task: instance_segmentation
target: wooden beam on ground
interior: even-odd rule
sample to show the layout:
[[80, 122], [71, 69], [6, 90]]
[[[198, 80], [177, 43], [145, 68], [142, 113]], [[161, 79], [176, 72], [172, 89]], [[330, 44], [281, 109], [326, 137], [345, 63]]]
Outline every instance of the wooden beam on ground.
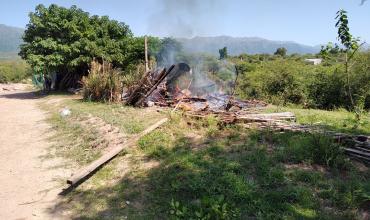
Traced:
[[259, 114], [248, 114], [237, 116], [236, 119], [239, 122], [247, 122], [245, 123], [252, 122], [267, 122], [272, 121], [270, 122], [277, 121], [295, 121], [296, 119], [294, 113], [290, 112], [283, 112], [279, 113], [275, 113]]
[[137, 141], [142, 137], [146, 135], [162, 125], [163, 124], [169, 120], [165, 117], [149, 127], [139, 134], [131, 138], [126, 142], [121, 145], [119, 145], [114, 148], [110, 151], [99, 158], [87, 166], [79, 170], [71, 177], [67, 180], [67, 183], [73, 185], [81, 182], [82, 181], [93, 172], [102, 166], [113, 158], [120, 152], [124, 149], [131, 146], [136, 145]]

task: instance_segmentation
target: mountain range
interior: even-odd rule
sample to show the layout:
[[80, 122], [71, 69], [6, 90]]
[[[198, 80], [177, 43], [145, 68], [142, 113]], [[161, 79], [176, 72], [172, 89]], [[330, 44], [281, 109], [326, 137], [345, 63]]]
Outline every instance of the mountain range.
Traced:
[[[320, 46], [310, 46], [291, 41], [275, 41], [257, 37], [241, 37], [219, 36], [215, 37], [205, 37], [183, 38], [176, 38], [181, 44], [182, 42], [183, 47], [186, 52], [196, 53], [201, 52], [209, 53], [214, 55], [218, 55], [218, 51], [220, 48], [227, 47], [229, 55], [238, 55], [244, 53], [250, 54], [267, 53], [271, 54], [275, 52], [278, 47], [286, 47], [288, 54], [296, 53], [301, 54], [312, 53], [316, 53], [320, 51]], [[16, 54], [19, 49], [19, 46], [22, 42], [22, 34], [24, 33], [24, 29], [0, 24], [0, 54]], [[368, 43], [364, 48], [369, 48]]]
[[0, 24], [0, 52], [13, 52], [18, 51], [19, 47], [19, 46], [22, 42], [22, 36], [24, 32], [24, 29], [20, 28], [7, 26], [2, 24]]
[[0, 60], [4, 60], [15, 59], [19, 58], [17, 54], [19, 50], [19, 46], [22, 42], [22, 36], [24, 32], [24, 29], [20, 28], [12, 27], [1, 24], [0, 25]]
[[243, 53], [252, 54], [268, 53], [271, 54], [275, 52], [277, 48], [282, 47], [286, 48], [289, 54], [295, 53], [302, 54], [312, 53], [316, 53], [320, 51], [320, 46], [311, 46], [305, 45], [290, 41], [274, 41], [261, 38], [257, 37], [240, 37], [220, 36], [215, 37], [195, 37], [190, 39], [182, 38], [178, 39], [182, 44], [185, 51], [190, 52], [205, 52], [217, 55], [220, 48], [227, 47], [229, 55], [238, 55]]

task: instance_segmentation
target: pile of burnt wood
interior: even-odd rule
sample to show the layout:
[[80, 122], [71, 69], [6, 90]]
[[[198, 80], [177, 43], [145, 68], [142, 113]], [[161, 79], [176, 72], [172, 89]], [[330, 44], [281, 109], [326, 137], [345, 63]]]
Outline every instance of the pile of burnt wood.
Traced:
[[[196, 88], [192, 87], [192, 79], [190, 67], [185, 62], [170, 66], [168, 69], [164, 68], [147, 72], [135, 86], [129, 89], [123, 98], [124, 102], [128, 105], [132, 105], [137, 107], [152, 106], [170, 107], [174, 110], [183, 110], [187, 115], [195, 117], [205, 117], [209, 115], [213, 115], [217, 117], [222, 121], [226, 123], [245, 122], [252, 122], [278, 120], [295, 120], [294, 114], [290, 113], [256, 114], [260, 109], [266, 107], [267, 103], [257, 100], [241, 100], [237, 99], [231, 95], [216, 92], [205, 92], [214, 85], [205, 85], [204, 88]], [[183, 78], [179, 80], [180, 76], [188, 76]], [[184, 85], [179, 85], [181, 83]]]

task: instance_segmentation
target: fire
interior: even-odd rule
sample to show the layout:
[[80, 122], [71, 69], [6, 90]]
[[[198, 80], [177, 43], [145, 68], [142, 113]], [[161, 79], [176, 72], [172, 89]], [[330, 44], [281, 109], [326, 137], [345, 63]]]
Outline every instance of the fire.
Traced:
[[254, 100], [241, 100], [237, 99], [232, 95], [226, 95], [216, 87], [214, 83], [210, 82], [206, 82], [195, 86], [193, 82], [194, 78], [190, 67], [184, 63], [180, 63], [170, 67], [168, 70], [164, 69], [150, 72], [139, 82], [139, 84], [128, 93], [125, 99], [126, 103], [138, 106], [146, 106], [154, 104], [163, 107], [172, 107], [177, 110], [177, 109], [205, 114], [218, 114], [228, 112], [239, 114], [237, 113], [252, 108], [266, 106], [266, 103]]

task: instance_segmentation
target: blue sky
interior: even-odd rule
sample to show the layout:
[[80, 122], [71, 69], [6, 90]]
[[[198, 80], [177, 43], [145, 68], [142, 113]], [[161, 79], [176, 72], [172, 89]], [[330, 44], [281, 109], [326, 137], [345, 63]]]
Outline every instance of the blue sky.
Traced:
[[10, 1], [0, 0], [0, 23], [13, 26], [24, 27], [28, 22], [28, 13], [33, 10], [37, 4], [48, 5], [52, 3], [68, 7], [72, 5], [76, 5], [91, 14], [105, 15], [128, 24], [135, 35], [141, 35], [150, 34], [158, 36], [181, 36], [185, 37], [200, 36], [210, 36], [225, 35], [243, 37], [261, 37], [273, 40], [287, 40], [312, 45], [322, 44], [336, 39], [335, 14], [338, 9], [343, 8], [349, 12], [351, 33], [370, 43], [370, 0], [360, 6], [361, 0], [120, 0], [106, 0], [102, 1], [94, 0], [14, 0]]

